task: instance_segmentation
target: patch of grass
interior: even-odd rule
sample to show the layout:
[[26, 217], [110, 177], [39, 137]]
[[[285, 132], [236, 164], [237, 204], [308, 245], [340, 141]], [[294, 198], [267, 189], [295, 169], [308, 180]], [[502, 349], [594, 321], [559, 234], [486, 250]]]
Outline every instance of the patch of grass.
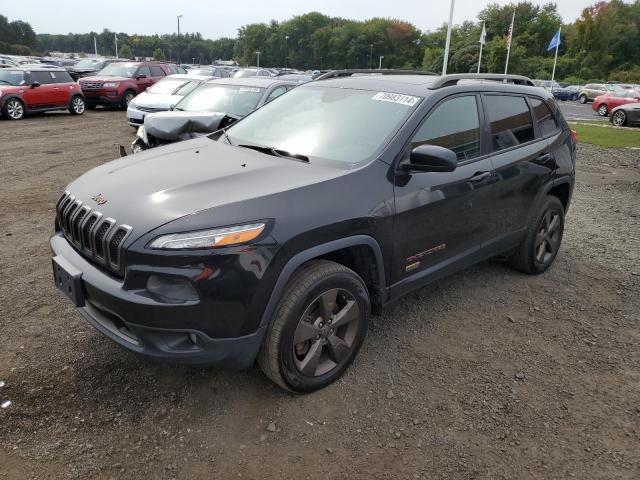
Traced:
[[587, 143], [609, 148], [640, 147], [640, 129], [635, 130], [629, 129], [617, 128], [607, 125], [600, 126], [581, 123], [570, 122], [570, 127], [578, 132], [579, 142]]

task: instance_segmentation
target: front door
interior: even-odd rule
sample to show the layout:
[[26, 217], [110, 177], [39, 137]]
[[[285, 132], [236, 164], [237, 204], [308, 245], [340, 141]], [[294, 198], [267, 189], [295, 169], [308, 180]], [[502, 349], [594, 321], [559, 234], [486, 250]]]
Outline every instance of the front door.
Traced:
[[447, 98], [430, 112], [413, 137], [402, 161], [407, 161], [410, 150], [422, 144], [430, 144], [452, 149], [458, 156], [458, 167], [452, 172], [403, 172], [399, 170], [395, 177], [395, 194], [396, 214], [394, 226], [394, 263], [392, 273], [392, 297], [396, 297], [439, 272], [445, 273], [467, 263], [473, 263], [474, 254], [479, 253], [482, 245], [491, 235], [492, 212], [494, 175], [491, 159], [483, 153], [481, 146], [480, 98], [474, 93]]

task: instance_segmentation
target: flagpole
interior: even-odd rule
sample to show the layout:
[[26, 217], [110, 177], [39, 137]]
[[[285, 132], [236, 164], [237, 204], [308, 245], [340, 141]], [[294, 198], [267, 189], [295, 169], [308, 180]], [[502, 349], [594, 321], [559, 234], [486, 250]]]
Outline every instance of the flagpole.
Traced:
[[514, 9], [512, 17], [511, 28], [511, 32], [508, 45], [507, 57], [506, 59], [505, 70], [504, 74], [506, 78], [508, 70], [509, 59], [511, 46], [513, 35], [514, 26], [515, 14], [515, 9]]
[[95, 54], [96, 58], [98, 56], [97, 43], [96, 37], [94, 34], [94, 46]]
[[118, 57], [118, 45], [117, 34], [114, 34], [115, 38], [115, 55], [117, 59]]
[[561, 25], [558, 31], [558, 41], [556, 47], [554, 61], [552, 72], [551, 85], [551, 92], [553, 92], [553, 83], [555, 75], [556, 66], [560, 41], [561, 29]]
[[483, 47], [485, 39], [484, 37], [483, 39], [483, 35], [485, 32], [485, 22], [483, 22], [483, 29], [481, 35], [480, 48], [478, 65], [477, 70], [478, 75], [480, 72], [482, 55]]
[[447, 71], [449, 51], [453, 17], [455, 0], [451, 0], [450, 7], [450, 12], [446, 39], [444, 56], [443, 63], [442, 75], [446, 75]]

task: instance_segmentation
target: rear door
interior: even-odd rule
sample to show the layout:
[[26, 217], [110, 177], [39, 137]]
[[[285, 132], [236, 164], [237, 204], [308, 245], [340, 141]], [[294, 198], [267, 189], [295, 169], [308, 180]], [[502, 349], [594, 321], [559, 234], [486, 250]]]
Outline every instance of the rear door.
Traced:
[[499, 213], [493, 234], [492, 242], [507, 247], [519, 238], [527, 224], [528, 216], [541, 186], [552, 178], [555, 162], [549, 146], [549, 136], [560, 133], [548, 107], [541, 99], [522, 95], [484, 94], [483, 98], [486, 126], [487, 143], [492, 151], [492, 159], [496, 174], [497, 200], [493, 208]]
[[482, 150], [482, 122], [480, 98], [474, 94], [463, 94], [446, 98], [431, 110], [406, 147], [402, 156], [401, 163], [408, 160], [411, 150], [422, 144], [438, 145], [453, 150], [458, 156], [458, 166], [454, 172], [407, 172], [397, 169], [395, 177], [395, 194], [396, 214], [394, 222], [394, 254], [392, 274], [392, 281], [396, 286], [393, 295], [398, 295], [416, 286], [432, 273], [446, 270], [448, 266], [458, 266], [472, 262], [473, 255], [491, 235], [493, 192], [493, 168], [491, 160]]
[[67, 72], [63, 71], [52, 71], [48, 72], [51, 76], [54, 83], [54, 89], [56, 105], [62, 107], [69, 104], [73, 81]]

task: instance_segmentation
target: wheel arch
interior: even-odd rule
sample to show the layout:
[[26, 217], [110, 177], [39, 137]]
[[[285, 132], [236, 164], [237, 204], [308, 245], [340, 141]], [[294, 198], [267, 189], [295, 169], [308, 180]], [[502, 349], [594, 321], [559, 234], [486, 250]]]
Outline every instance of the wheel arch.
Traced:
[[332, 260], [354, 270], [357, 274], [361, 276], [367, 285], [371, 299], [372, 312], [378, 315], [384, 302], [385, 282], [385, 273], [382, 252], [379, 244], [373, 237], [366, 235], [358, 235], [335, 240], [309, 248], [298, 253], [288, 260], [278, 277], [260, 321], [260, 328], [268, 325], [287, 285], [289, 281], [298, 269], [311, 260], [320, 259]]
[[73, 100], [76, 97], [81, 97], [85, 103], [86, 105], [86, 99], [84, 95], [80, 92], [72, 92], [69, 98], [68, 105], [67, 103], [67, 108], [71, 108]]
[[0, 97], [0, 109], [4, 108], [5, 105], [8, 100], [13, 99], [17, 99], [21, 101], [23, 105], [25, 110], [25, 114], [27, 113], [29, 109], [26, 102], [25, 101], [21, 96], [15, 93], [12, 93], [5, 96]]

